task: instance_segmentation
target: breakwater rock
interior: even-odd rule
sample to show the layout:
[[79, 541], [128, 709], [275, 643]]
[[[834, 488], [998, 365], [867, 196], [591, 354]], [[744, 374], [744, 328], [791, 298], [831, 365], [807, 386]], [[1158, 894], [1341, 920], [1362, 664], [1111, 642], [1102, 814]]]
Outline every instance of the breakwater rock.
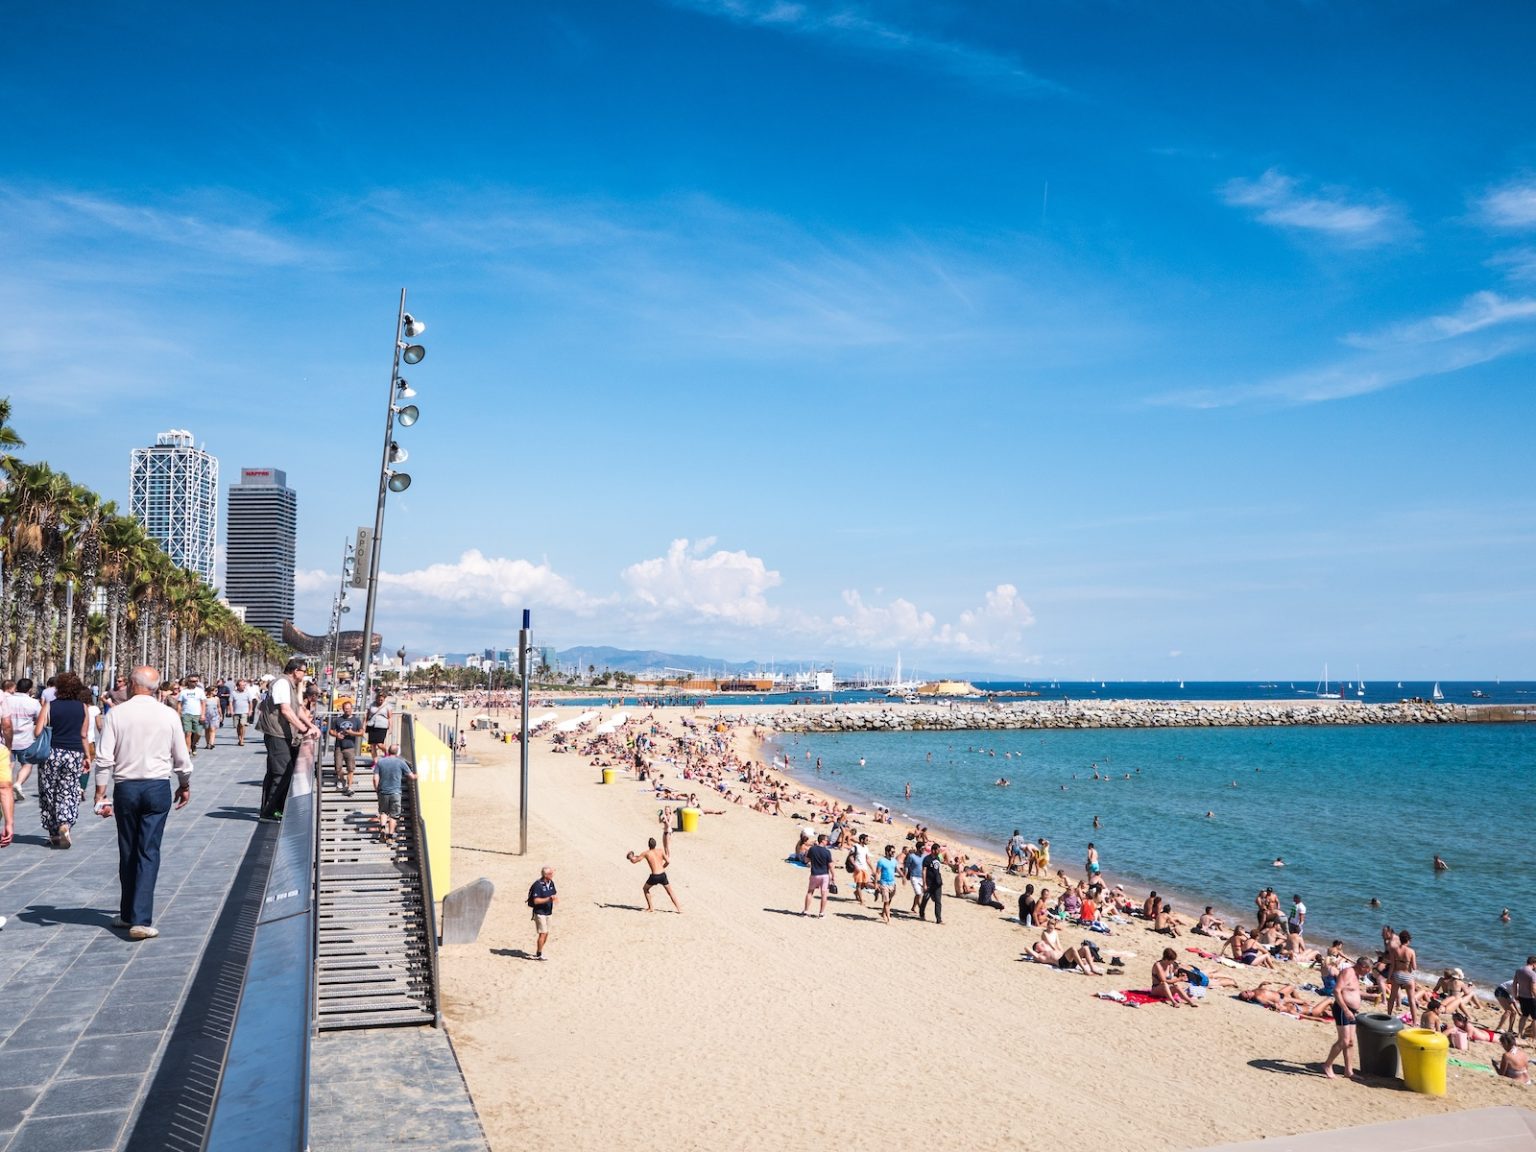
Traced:
[[1346, 701], [1271, 702], [1265, 701], [1184, 701], [1108, 700], [1102, 701], [953, 702], [909, 705], [847, 705], [777, 712], [770, 723], [776, 730], [798, 732], [998, 729], [1002, 730], [1194, 727], [1327, 726], [1460, 723], [1478, 718], [1467, 706], [1411, 702], [1371, 704]]

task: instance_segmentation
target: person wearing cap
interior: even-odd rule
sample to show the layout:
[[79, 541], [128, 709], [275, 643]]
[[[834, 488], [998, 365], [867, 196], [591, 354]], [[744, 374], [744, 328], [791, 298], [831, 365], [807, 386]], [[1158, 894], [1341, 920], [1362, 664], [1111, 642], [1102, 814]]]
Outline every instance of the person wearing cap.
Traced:
[[266, 747], [266, 767], [259, 818], [268, 821], [281, 819], [291, 783], [294, 761], [300, 743], [316, 726], [301, 713], [298, 694], [308, 667], [305, 657], [295, 656], [285, 664], [284, 675], [274, 680], [257, 721]]

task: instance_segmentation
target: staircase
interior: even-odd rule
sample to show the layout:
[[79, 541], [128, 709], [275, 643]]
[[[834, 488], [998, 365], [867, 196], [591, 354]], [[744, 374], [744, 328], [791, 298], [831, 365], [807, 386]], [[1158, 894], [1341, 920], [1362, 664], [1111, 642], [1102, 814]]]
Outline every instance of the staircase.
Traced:
[[323, 773], [317, 863], [317, 1025], [321, 1032], [395, 1025], [433, 1025], [436, 1019], [434, 938], [421, 865], [415, 788], [407, 781], [398, 831], [390, 844], [381, 844], [370, 826], [377, 813], [377, 799], [372, 787], [371, 770], [359, 763], [354, 796], [344, 796], [336, 787], [328, 767]]

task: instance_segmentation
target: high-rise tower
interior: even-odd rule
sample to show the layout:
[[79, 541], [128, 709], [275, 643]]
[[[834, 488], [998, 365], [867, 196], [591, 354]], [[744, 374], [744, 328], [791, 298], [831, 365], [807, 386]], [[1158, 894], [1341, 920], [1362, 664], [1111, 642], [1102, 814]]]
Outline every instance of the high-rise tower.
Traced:
[[157, 434], [155, 446], [131, 450], [130, 513], [178, 566], [198, 573], [209, 584], [214, 583], [218, 503], [218, 461], [212, 454], [194, 446], [192, 432], [184, 430], [171, 430]]
[[286, 473], [274, 468], [243, 468], [239, 482], [229, 488], [224, 595], [231, 604], [244, 606], [246, 623], [263, 630], [281, 640], [283, 623], [293, 618], [296, 539], [296, 493], [286, 486]]

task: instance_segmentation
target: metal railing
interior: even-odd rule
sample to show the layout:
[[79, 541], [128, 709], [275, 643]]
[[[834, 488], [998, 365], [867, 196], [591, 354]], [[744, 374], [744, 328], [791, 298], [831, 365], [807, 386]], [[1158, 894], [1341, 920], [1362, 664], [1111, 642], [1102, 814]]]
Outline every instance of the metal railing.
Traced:
[[314, 762], [297, 761], [259, 916], [233, 1030], [215, 1096], [213, 1114], [204, 1145], [205, 1152], [301, 1152], [308, 1147], [310, 1070], [315, 1006], [316, 859], [319, 828], [318, 766], [323, 749], [317, 748]]
[[[434, 1026], [441, 1027], [442, 1017], [439, 993], [438, 952], [439, 935], [436, 920], [436, 899], [431, 872], [426, 830], [420, 807], [420, 794], [415, 780], [405, 782], [409, 793], [412, 834], [419, 867], [428, 935], [427, 947], [430, 981], [430, 1008], [433, 1014]], [[400, 737], [401, 755], [415, 769], [417, 762], [415, 735], [415, 717], [409, 713], [402, 713], [400, 720]]]

